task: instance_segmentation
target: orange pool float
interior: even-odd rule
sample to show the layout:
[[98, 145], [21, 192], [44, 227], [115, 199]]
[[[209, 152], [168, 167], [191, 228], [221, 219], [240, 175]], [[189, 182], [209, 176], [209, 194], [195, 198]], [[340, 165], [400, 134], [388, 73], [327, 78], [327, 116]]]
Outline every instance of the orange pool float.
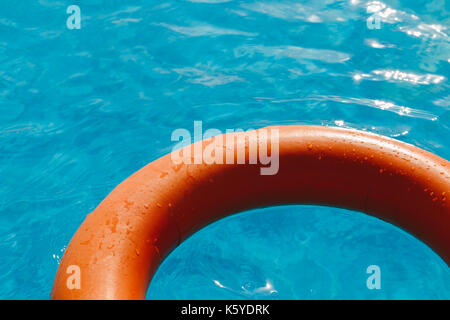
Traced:
[[[450, 168], [447, 160], [411, 145], [385, 137], [361, 131], [319, 126], [280, 126], [259, 129], [254, 136], [248, 135], [243, 145], [247, 157], [252, 139], [260, 139], [263, 130], [278, 130], [279, 171], [273, 175], [261, 175], [262, 164], [174, 164], [170, 153], [150, 163], [116, 187], [85, 220], [73, 237], [65, 252], [55, 278], [51, 295], [52, 299], [144, 299], [153, 274], [166, 256], [187, 237], [208, 224], [231, 214], [253, 208], [285, 204], [312, 204], [338, 207], [361, 211], [401, 227], [426, 243], [450, 265]], [[74, 265], [78, 269], [80, 280], [79, 289], [66, 285]], [[237, 139], [248, 133], [227, 133], [226, 138]], [[200, 147], [204, 149], [212, 141], [203, 141]], [[198, 142], [185, 148], [192, 150], [199, 146]]]

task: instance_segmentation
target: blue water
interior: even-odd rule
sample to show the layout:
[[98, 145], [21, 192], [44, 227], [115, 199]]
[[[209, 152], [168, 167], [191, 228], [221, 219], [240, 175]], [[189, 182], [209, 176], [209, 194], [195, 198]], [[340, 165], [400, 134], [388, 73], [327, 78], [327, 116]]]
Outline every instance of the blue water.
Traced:
[[[450, 75], [449, 0], [394, 0], [370, 3], [364, 0], [264, 1], [204, 0], [179, 1], [57, 0], [0, 1], [0, 299], [47, 299], [60, 258], [72, 236], [87, 214], [120, 182], [142, 166], [172, 150], [171, 132], [179, 127], [193, 130], [193, 120], [201, 120], [205, 128], [256, 128], [272, 124], [312, 124], [340, 126], [370, 131], [409, 142], [450, 160], [450, 93], [448, 79]], [[150, 287], [148, 298], [277, 299], [450, 299], [450, 269], [432, 250], [404, 231], [363, 214], [336, 209], [307, 206], [265, 208], [239, 214], [220, 221], [197, 233], [172, 253], [160, 268]], [[81, 9], [81, 29], [68, 30], [66, 8], [75, 2]], [[381, 271], [381, 290], [369, 290], [366, 285], [368, 265], [378, 265]], [[365, 21], [376, 12], [380, 14], [379, 30]]]

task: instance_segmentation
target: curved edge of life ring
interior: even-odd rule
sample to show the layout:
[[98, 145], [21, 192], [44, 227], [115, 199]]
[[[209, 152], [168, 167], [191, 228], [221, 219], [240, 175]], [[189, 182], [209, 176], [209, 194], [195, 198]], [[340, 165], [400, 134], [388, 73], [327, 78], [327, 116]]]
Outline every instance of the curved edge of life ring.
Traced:
[[[338, 207], [361, 211], [403, 228], [430, 246], [449, 264], [450, 257], [450, 169], [448, 161], [414, 146], [388, 138], [360, 131], [318, 126], [281, 126], [264, 128], [250, 132], [229, 133], [191, 145], [155, 160], [131, 176], [115, 188], [85, 220], [72, 239], [65, 252], [55, 278], [51, 298], [56, 299], [144, 299], [152, 276], [164, 258], [187, 237], [208, 224], [231, 214], [253, 208], [285, 204], [313, 204]], [[243, 148], [247, 160], [256, 142], [258, 149], [266, 147], [269, 153], [278, 153], [278, 172], [272, 175], [261, 174], [264, 164], [237, 164], [238, 156], [235, 152], [232, 164], [176, 163], [172, 160], [175, 152], [193, 158], [196, 150], [205, 151], [220, 140], [236, 142], [233, 147], [223, 149], [229, 152]], [[70, 282], [74, 272], [79, 272], [79, 283], [75, 288]]]

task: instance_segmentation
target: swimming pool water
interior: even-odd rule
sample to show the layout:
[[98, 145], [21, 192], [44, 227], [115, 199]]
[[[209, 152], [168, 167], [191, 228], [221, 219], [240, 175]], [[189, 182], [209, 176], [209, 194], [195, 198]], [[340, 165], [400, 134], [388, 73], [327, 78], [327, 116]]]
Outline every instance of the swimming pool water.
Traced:
[[[0, 1], [0, 299], [47, 299], [60, 258], [71, 237], [84, 219], [115, 186], [139, 168], [172, 150], [171, 132], [178, 128], [193, 130], [194, 120], [203, 121], [204, 128], [257, 128], [274, 124], [311, 124], [347, 127], [378, 133], [411, 143], [450, 160], [450, 89], [449, 2], [444, 0], [374, 1], [355, 0], [275, 1], [199, 0], [155, 1], [76, 0], [81, 10], [81, 30], [68, 30], [66, 9], [73, 1], [34, 0]], [[146, 298], [279, 299], [450, 299], [450, 269], [433, 251], [404, 231], [366, 215], [339, 209], [310, 206], [283, 206], [242, 213], [222, 220], [197, 233], [172, 253], [158, 271]], [[381, 290], [369, 290], [366, 285], [368, 265], [378, 265], [381, 270]], [[376, 12], [380, 18], [380, 29], [369, 27], [366, 20]]]

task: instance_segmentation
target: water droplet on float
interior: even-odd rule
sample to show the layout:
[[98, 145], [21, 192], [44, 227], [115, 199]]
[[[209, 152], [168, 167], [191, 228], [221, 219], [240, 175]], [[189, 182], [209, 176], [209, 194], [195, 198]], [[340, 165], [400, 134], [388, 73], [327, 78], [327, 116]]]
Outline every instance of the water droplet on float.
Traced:
[[162, 174], [161, 172], [160, 178], [162, 178], [168, 175], [168, 172], [163, 172]]

